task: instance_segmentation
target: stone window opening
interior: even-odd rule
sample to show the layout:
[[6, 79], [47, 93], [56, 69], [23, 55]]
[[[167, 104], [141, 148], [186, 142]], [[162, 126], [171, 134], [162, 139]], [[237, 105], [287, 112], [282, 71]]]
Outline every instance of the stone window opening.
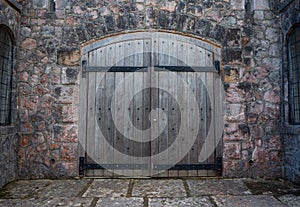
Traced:
[[49, 0], [49, 6], [50, 12], [55, 12], [56, 10], [56, 0]]
[[247, 14], [250, 14], [253, 10], [253, 4], [252, 0], [245, 0], [245, 10]]
[[13, 63], [13, 41], [12, 36], [11, 36], [9, 31], [5, 27], [0, 25], [0, 125], [10, 125], [11, 123], [11, 111], [12, 85]]
[[297, 25], [292, 31], [288, 39], [288, 53], [289, 75], [289, 100], [290, 124], [296, 125], [300, 125], [300, 25]]

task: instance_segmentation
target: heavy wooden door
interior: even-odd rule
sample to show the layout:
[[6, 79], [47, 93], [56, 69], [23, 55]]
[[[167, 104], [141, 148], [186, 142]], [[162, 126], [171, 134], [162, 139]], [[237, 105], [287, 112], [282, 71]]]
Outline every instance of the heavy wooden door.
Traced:
[[80, 127], [80, 172], [86, 171], [85, 176], [160, 176], [168, 177], [191, 176], [214, 176], [221, 167], [221, 151], [219, 142], [221, 133], [218, 128], [222, 128], [222, 102], [220, 78], [216, 66], [220, 57], [219, 48], [205, 42], [172, 34], [162, 33], [136, 33], [101, 41], [83, 49], [83, 67], [81, 84]]

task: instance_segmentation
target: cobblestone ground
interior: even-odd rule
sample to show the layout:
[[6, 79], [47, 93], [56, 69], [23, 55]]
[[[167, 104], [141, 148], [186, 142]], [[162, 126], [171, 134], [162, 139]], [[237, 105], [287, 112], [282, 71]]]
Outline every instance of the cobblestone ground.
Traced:
[[7, 185], [0, 191], [0, 206], [29, 207], [41, 206], [45, 207], [59, 206], [116, 207], [126, 207], [124, 206], [137, 207], [182, 206], [225, 207], [274, 207], [289, 206], [293, 207], [300, 206], [300, 186], [294, 184], [283, 180], [264, 180], [242, 179], [84, 179], [80, 180], [41, 180], [19, 181], [14, 182]]

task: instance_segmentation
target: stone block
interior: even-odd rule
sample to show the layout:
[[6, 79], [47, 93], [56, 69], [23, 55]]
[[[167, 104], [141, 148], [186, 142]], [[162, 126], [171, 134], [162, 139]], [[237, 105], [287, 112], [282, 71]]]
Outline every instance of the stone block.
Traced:
[[[61, 160], [70, 162], [70, 161], [72, 162], [77, 161], [78, 157], [77, 156], [77, 144], [71, 143], [67, 143], [69, 144], [62, 144], [61, 147]], [[62, 176], [64, 176], [63, 174]]]
[[20, 129], [21, 133], [26, 134], [32, 134], [34, 132], [34, 128], [31, 123], [27, 122], [26, 123], [22, 123], [20, 126]]
[[253, 3], [253, 9], [256, 10], [267, 10], [271, 9], [269, 7], [269, 1], [267, 0], [258, 0], [260, 1], [254, 0]]
[[238, 69], [234, 68], [224, 68], [224, 82], [230, 83], [228, 82], [234, 83], [238, 81], [239, 77]]
[[226, 109], [226, 120], [229, 121], [244, 121], [245, 119], [245, 112], [246, 106], [242, 104], [227, 104]]
[[247, 125], [244, 125], [236, 123], [227, 123], [224, 132], [225, 132], [223, 140], [226, 141], [238, 141], [242, 140], [247, 139], [248, 135], [249, 129]]
[[78, 116], [76, 115], [75, 114], [74, 107], [71, 105], [64, 105], [62, 108], [62, 119], [63, 123], [68, 123], [73, 122], [78, 120]]
[[167, 198], [151, 198], [150, 197], [148, 206], [151, 207], [163, 206], [167, 207], [178, 206], [196, 206], [207, 207], [211, 207], [215, 206], [213, 205], [208, 197], [192, 197], [190, 198], [171, 198], [173, 199]]
[[264, 96], [264, 100], [271, 103], [279, 103], [280, 101], [280, 90], [278, 86], [277, 88], [266, 92]]
[[72, 66], [76, 66], [80, 65], [80, 61], [81, 57], [80, 52], [79, 50], [72, 50], [68, 51], [58, 51], [58, 55], [57, 60], [58, 58], [58, 63], [59, 65]]
[[224, 155], [225, 159], [232, 160], [237, 159], [241, 159], [241, 144], [236, 142], [229, 142], [231, 143], [227, 142], [227, 144], [225, 141], [224, 146]]
[[231, 5], [234, 10], [244, 10], [245, 0], [234, 0], [229, 2], [231, 2]]
[[123, 206], [138, 207], [144, 206], [144, 199], [142, 198], [136, 198], [132, 197], [130, 198], [100, 198], [97, 202], [96, 206], [94, 207], [104, 207], [111, 206], [111, 207], [115, 206], [115, 207], [119, 206]]
[[226, 48], [228, 49], [223, 49], [222, 54], [223, 60], [223, 64], [225, 64], [232, 65], [237, 64], [241, 65], [242, 63], [242, 50], [238, 48]]
[[263, 147], [256, 147], [253, 153], [253, 158], [254, 162], [259, 163], [267, 163], [265, 162], [269, 161], [269, 157], [268, 154], [267, 149], [266, 149]]
[[50, 1], [46, 0], [33, 0], [32, 4], [34, 9], [44, 9], [48, 8], [48, 2]]
[[134, 185], [132, 196], [137, 197], [146, 197], [144, 196], [151, 197], [186, 197], [186, 192], [182, 181], [180, 180], [137, 180]]
[[278, 135], [273, 135], [267, 140], [266, 141], [266, 148], [269, 150], [281, 150], [282, 148], [282, 144], [281, 137]]
[[57, 142], [69, 142], [76, 143], [78, 140], [78, 127], [75, 125], [69, 124], [71, 125], [56, 125], [53, 127], [54, 135], [54, 140]]
[[190, 193], [192, 197], [204, 196], [213, 195], [247, 195], [251, 194], [251, 193], [247, 187], [242, 181], [243, 180], [233, 180], [227, 179], [229, 180], [206, 179], [208, 180], [187, 180], [187, 184], [190, 190]]
[[100, 198], [111, 197], [109, 198], [118, 197], [126, 197], [128, 189], [129, 184], [129, 180], [125, 179], [114, 180], [112, 179], [96, 179], [98, 180], [94, 180], [93, 182], [86, 191], [83, 195], [83, 197], [96, 197]]
[[28, 50], [31, 50], [36, 48], [37, 46], [37, 42], [36, 40], [31, 38], [28, 38], [24, 40], [21, 44], [21, 48]]
[[276, 198], [271, 195], [250, 195], [248, 196], [213, 196], [213, 198], [216, 203], [218, 207], [233, 206], [254, 207], [252, 206], [267, 207], [271, 206], [274, 207], [282, 207], [286, 206], [284, 205], [277, 200]]
[[226, 89], [226, 96], [225, 96], [228, 103], [230, 103], [235, 104], [244, 102], [246, 98], [246, 92], [238, 88], [238, 85], [240, 84], [230, 83], [229, 83], [227, 88]]
[[72, 104], [74, 101], [74, 93], [75, 87], [73, 86], [57, 86], [55, 89], [55, 93], [56, 101], [54, 101], [58, 104]]
[[62, 79], [61, 77], [62, 84], [67, 84], [65, 85], [72, 84], [78, 83], [78, 77], [79, 71], [77, 67], [73, 68], [69, 67], [65, 67], [63, 68], [62, 69]]

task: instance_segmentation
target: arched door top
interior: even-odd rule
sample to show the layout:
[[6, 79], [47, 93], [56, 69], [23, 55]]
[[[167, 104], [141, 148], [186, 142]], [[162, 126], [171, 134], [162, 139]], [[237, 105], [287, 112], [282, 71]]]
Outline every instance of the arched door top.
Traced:
[[[221, 52], [221, 48], [217, 45], [194, 37], [166, 32], [135, 32], [108, 37], [93, 43], [82, 48], [82, 60], [89, 62], [89, 66], [95, 65], [104, 67], [121, 66], [139, 67], [160, 66], [184, 66], [195, 67], [193, 66], [210, 68], [209, 71], [214, 70], [213, 68], [216, 62], [220, 61]], [[98, 60], [93, 59], [97, 56]]]
[[220, 55], [220, 46], [217, 44], [209, 41], [194, 37], [185, 35], [167, 32], [160, 32], [148, 31], [146, 32], [136, 32], [117, 35], [116, 36], [106, 37], [98, 41], [85, 46], [82, 49], [82, 55], [86, 54], [91, 51], [101, 47], [120, 42], [129, 41], [140, 39], [146, 39], [161, 38], [168, 39], [181, 42], [193, 44], [196, 46], [201, 47], [204, 49]]

